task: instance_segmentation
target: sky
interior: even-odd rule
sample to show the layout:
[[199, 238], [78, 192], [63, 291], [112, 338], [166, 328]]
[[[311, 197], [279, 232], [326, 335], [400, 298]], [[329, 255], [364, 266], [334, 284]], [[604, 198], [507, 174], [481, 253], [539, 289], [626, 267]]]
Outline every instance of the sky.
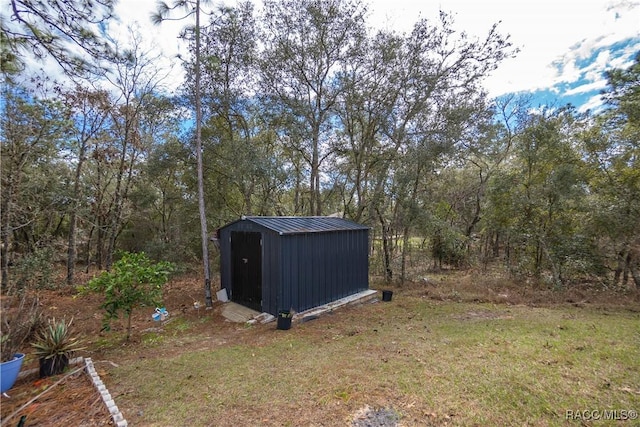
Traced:
[[[640, 0], [433, 0], [369, 0], [369, 23], [372, 27], [390, 29], [400, 32], [408, 32], [419, 18], [436, 18], [440, 9], [455, 16], [454, 27], [476, 37], [484, 37], [494, 23], [498, 23], [498, 30], [503, 34], [508, 34], [513, 45], [521, 50], [515, 58], [505, 60], [493, 74], [486, 79], [485, 86], [491, 98], [511, 93], [531, 93], [535, 103], [564, 105], [569, 102], [583, 110], [597, 109], [600, 104], [600, 91], [606, 87], [604, 71], [613, 68], [626, 68], [631, 65], [635, 53], [640, 52]], [[122, 19], [120, 31], [116, 25], [111, 30], [122, 33], [127, 24], [137, 21], [144, 34], [149, 34], [165, 57], [166, 65], [174, 64], [173, 85], [180, 84], [182, 71], [174, 56], [183, 48], [176, 37], [185, 23], [166, 22], [158, 26], [151, 26], [149, 15], [155, 7], [155, 0], [120, 0], [116, 12]], [[226, 1], [229, 6], [235, 3]]]

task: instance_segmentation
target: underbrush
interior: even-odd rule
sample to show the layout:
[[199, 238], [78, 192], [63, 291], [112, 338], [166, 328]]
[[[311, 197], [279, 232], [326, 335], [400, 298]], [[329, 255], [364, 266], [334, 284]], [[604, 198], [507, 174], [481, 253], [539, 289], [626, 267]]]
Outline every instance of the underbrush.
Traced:
[[640, 310], [640, 291], [633, 286], [612, 288], [587, 281], [575, 283], [562, 289], [557, 289], [539, 280], [515, 280], [500, 269], [487, 270], [477, 269], [461, 270], [445, 270], [424, 272], [420, 277], [413, 276], [413, 280], [408, 280], [401, 284], [397, 281], [387, 284], [382, 277], [372, 277], [371, 288], [379, 289], [401, 290], [409, 295], [444, 301], [493, 303], [498, 304], [547, 306], [558, 304], [569, 304], [608, 307], [626, 307]]

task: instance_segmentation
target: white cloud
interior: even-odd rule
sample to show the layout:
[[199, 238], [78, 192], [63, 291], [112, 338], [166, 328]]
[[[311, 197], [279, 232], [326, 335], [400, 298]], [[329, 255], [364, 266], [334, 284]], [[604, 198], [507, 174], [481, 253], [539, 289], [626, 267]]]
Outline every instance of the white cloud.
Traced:
[[[145, 48], [160, 56], [157, 62], [159, 68], [170, 73], [168, 78], [163, 82], [169, 90], [175, 90], [181, 85], [184, 79], [184, 70], [176, 56], [180, 53], [185, 54], [187, 48], [185, 42], [178, 38], [183, 28], [194, 24], [193, 20], [172, 21], [172, 20], [165, 21], [158, 25], [154, 25], [151, 21], [151, 13], [156, 11], [158, 0], [122, 0], [116, 4], [116, 15], [120, 18], [119, 22], [110, 22], [109, 27], [109, 34], [117, 40], [126, 46], [129, 38], [128, 27], [133, 25], [138, 27], [141, 34], [145, 40]], [[176, 11], [176, 16], [180, 16], [181, 11]], [[168, 4], [172, 4], [171, 0], [167, 0]]]
[[[499, 30], [506, 34], [510, 34], [512, 43], [521, 50], [516, 58], [506, 60], [485, 82], [490, 94], [495, 96], [510, 92], [531, 91], [550, 88], [560, 82], [572, 82], [581, 77], [583, 72], [577, 65], [577, 61], [589, 58], [595, 50], [622, 40], [635, 37], [640, 38], [640, 2], [635, 1], [573, 0], [491, 0], [480, 2], [471, 2], [467, 0], [444, 0], [427, 4], [406, 0], [380, 0], [372, 2], [373, 18], [380, 25], [391, 25], [406, 31], [418, 17], [435, 17], [438, 9], [455, 12], [457, 27], [473, 35], [483, 36], [493, 24], [500, 21]], [[599, 63], [596, 71], [600, 72], [611, 64]]]
[[563, 95], [568, 96], [587, 93], [597, 90], [601, 90], [607, 87], [607, 81], [604, 79], [602, 79], [597, 81], [577, 86], [564, 92]]
[[578, 111], [582, 113], [587, 111], [589, 110], [593, 111], [597, 111], [602, 108], [603, 104], [603, 102], [599, 93], [598, 95], [594, 95], [592, 96], [584, 103], [578, 108]]

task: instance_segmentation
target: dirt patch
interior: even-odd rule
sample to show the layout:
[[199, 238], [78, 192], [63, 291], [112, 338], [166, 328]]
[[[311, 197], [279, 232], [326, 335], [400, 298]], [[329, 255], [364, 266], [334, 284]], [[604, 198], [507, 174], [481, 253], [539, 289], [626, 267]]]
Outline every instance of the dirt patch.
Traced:
[[355, 413], [352, 423], [352, 427], [394, 427], [398, 426], [399, 415], [393, 408], [384, 408], [374, 409], [369, 406], [365, 406]]
[[[26, 426], [109, 426], [113, 425], [112, 417], [104, 404], [101, 396], [86, 373], [81, 369], [75, 373], [41, 379], [37, 379], [37, 374], [21, 379], [7, 392], [11, 398], [1, 397], [1, 414], [3, 423], [11, 421], [11, 425], [17, 425], [23, 416]], [[32, 403], [28, 402], [37, 397]]]

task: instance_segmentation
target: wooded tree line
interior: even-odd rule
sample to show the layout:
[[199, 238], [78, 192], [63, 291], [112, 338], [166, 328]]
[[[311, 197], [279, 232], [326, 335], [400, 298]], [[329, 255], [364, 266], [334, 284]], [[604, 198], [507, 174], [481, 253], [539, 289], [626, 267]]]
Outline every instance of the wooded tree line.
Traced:
[[[409, 34], [369, 28], [364, 4], [347, 0], [267, 0], [263, 11], [256, 11], [251, 1], [216, 9], [200, 23], [200, 73], [195, 72], [196, 32], [188, 25], [182, 35], [191, 49], [182, 56], [187, 77], [178, 94], [162, 90], [163, 72], [133, 29], [128, 46], [101, 44], [99, 32], [86, 39], [99, 53], [101, 76], [85, 74], [90, 66], [74, 68], [73, 85], [21, 80], [20, 43], [12, 43], [3, 52], [2, 177], [2, 285], [19, 280], [23, 266], [66, 262], [68, 283], [73, 285], [76, 266], [111, 267], [117, 249], [146, 252], [155, 258], [190, 264], [200, 258], [198, 188], [193, 111], [199, 73], [202, 110], [202, 161], [207, 225], [211, 231], [243, 215], [341, 215], [371, 227], [372, 272], [400, 282], [410, 279], [409, 266], [417, 263], [435, 268], [501, 265], [518, 278], [532, 277], [559, 288], [587, 278], [606, 286], [640, 284], [640, 53], [630, 67], [607, 72], [606, 108], [594, 113], [579, 113], [571, 106], [540, 107], [517, 95], [490, 100], [482, 88], [483, 79], [505, 58], [517, 53], [495, 25], [480, 39], [456, 30], [451, 14], [417, 21]], [[16, 32], [3, 27], [2, 38], [12, 39]]]

